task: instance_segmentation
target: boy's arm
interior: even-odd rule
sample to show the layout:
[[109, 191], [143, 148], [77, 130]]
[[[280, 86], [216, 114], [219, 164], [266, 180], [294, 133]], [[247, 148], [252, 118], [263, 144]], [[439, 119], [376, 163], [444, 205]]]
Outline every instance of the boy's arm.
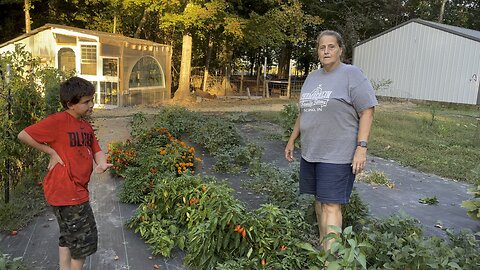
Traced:
[[48, 166], [48, 170], [50, 170], [58, 163], [60, 163], [64, 167], [64, 163], [60, 157], [55, 150], [48, 145], [39, 143], [32, 138], [25, 130], [22, 130], [17, 136], [20, 141], [32, 147], [33, 148], [50, 155], [50, 161]]
[[107, 163], [107, 158], [103, 151], [99, 151], [94, 154], [94, 159], [97, 165], [95, 169], [95, 172], [98, 173], [102, 173], [106, 171], [108, 169], [113, 166], [113, 164]]

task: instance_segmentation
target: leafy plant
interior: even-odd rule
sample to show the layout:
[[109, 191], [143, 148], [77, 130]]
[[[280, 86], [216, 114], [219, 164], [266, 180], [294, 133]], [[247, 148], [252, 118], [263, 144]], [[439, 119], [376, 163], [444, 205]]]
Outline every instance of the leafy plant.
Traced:
[[204, 116], [201, 122], [196, 124], [194, 129], [190, 130], [190, 134], [189, 138], [193, 141], [201, 145], [211, 154], [215, 155], [221, 149], [237, 146], [241, 144], [241, 138], [235, 127], [232, 122], [225, 121], [225, 119]]
[[285, 105], [283, 109], [280, 113], [280, 124], [283, 129], [283, 140], [287, 142], [289, 138], [292, 133], [295, 123], [299, 113], [299, 108], [297, 103], [290, 103], [286, 105]]
[[266, 163], [257, 163], [254, 167], [250, 167], [249, 173], [254, 176], [254, 180], [247, 185], [255, 191], [267, 194], [271, 203], [278, 205], [282, 205], [283, 208], [291, 209], [299, 206], [299, 190], [298, 185], [299, 163], [292, 163], [288, 169], [284, 169], [280, 168], [274, 164]]
[[9, 204], [1, 203], [0, 206], [0, 231], [5, 231], [9, 232], [13, 230], [18, 230], [25, 227], [32, 218], [42, 213], [47, 207], [43, 194], [42, 183], [40, 179], [44, 176], [39, 173], [41, 166], [43, 172], [47, 165], [46, 158], [41, 158], [39, 161], [40, 166], [36, 166], [32, 169], [30, 169], [22, 176], [22, 180], [11, 193], [11, 199]]
[[239, 173], [242, 169], [246, 167], [250, 167], [254, 166], [260, 162], [262, 155], [262, 149], [254, 144], [249, 144], [245, 146], [242, 145], [223, 148], [218, 151], [215, 156], [216, 162], [213, 168], [216, 172], [233, 173]]
[[127, 170], [128, 166], [133, 165], [137, 154], [135, 148], [134, 144], [129, 140], [123, 142], [115, 142], [109, 143], [107, 147], [108, 151], [107, 162], [112, 163], [113, 165], [110, 171], [113, 175], [124, 176], [125, 171]]
[[353, 190], [348, 204], [342, 205], [343, 228], [351, 226], [355, 229], [359, 228], [359, 226], [363, 226], [368, 222], [369, 218], [368, 213], [369, 215], [369, 210], [367, 204], [362, 201], [360, 196], [356, 188], [353, 188]]
[[439, 201], [438, 200], [436, 197], [437, 196], [432, 196], [434, 197], [427, 197], [419, 199], [419, 202], [423, 204], [434, 205], [438, 204]]
[[473, 194], [473, 199], [462, 202], [462, 207], [469, 209], [467, 213], [471, 218], [476, 220], [480, 220], [480, 182], [479, 184], [473, 187], [468, 189], [469, 194]]
[[382, 91], [388, 88], [393, 82], [392, 80], [388, 79], [382, 79], [380, 80], [373, 80], [371, 81], [373, 89], [377, 92], [377, 93]]
[[179, 138], [195, 129], [200, 124], [202, 120], [197, 113], [188, 110], [182, 107], [172, 106], [167, 106], [162, 109], [153, 119], [153, 127], [166, 128], [174, 137]]
[[132, 137], [138, 137], [140, 136], [150, 128], [148, 127], [146, 127], [147, 121], [146, 116], [142, 113], [135, 113], [134, 115], [133, 113], [131, 124], [131, 131], [130, 133]]
[[66, 73], [54, 68], [47, 67], [39, 72], [42, 83], [44, 87], [45, 99], [45, 114], [47, 115], [61, 111], [63, 107], [60, 101], [59, 91], [59, 87], [61, 83], [74, 75], [73, 73]]
[[22, 257], [11, 258], [11, 256], [7, 254], [1, 254], [0, 257], [0, 270], [26, 270], [27, 268], [24, 263]]
[[331, 249], [326, 252], [326, 261], [329, 262], [328, 269], [355, 269], [359, 268], [363, 269], [367, 269], [366, 254], [368, 249], [372, 249], [372, 246], [364, 240], [358, 239], [351, 226], [348, 226], [343, 231], [339, 228], [334, 228], [335, 233], [330, 233], [325, 237], [324, 241], [334, 240], [331, 246]]
[[361, 181], [371, 184], [381, 185], [386, 186], [389, 188], [394, 188], [395, 184], [384, 174], [386, 173], [376, 170], [372, 170], [374, 171], [371, 171], [361, 175], [361, 176], [357, 178]]

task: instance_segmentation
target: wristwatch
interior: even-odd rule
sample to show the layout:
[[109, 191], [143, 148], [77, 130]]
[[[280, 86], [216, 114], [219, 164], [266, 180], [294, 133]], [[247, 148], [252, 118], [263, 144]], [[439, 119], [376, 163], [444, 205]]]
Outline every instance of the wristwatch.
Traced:
[[367, 148], [367, 141], [358, 141], [357, 144], [357, 146], [364, 147], [362, 148]]

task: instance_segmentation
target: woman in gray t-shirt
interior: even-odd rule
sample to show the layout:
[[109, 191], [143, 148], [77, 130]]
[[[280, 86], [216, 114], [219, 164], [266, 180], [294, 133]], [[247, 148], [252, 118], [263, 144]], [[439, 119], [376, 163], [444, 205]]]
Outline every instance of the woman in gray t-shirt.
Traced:
[[[285, 149], [285, 159], [293, 161], [294, 142], [300, 135], [301, 145], [300, 180], [300, 192], [315, 195], [316, 200], [315, 207], [321, 242], [324, 236], [333, 231], [329, 226], [342, 227], [342, 218], [341, 205], [348, 203], [352, 191], [355, 174], [360, 173], [365, 167], [367, 152], [367, 142], [373, 119], [374, 108], [377, 104], [375, 94], [370, 82], [357, 67], [341, 63], [341, 57], [345, 47], [342, 38], [336, 31], [327, 30], [320, 33], [317, 39], [317, 50], [322, 68], [314, 71], [308, 75], [302, 87], [300, 99], [300, 112], [289, 140]], [[322, 242], [323, 249], [328, 250], [331, 245], [331, 241]]]

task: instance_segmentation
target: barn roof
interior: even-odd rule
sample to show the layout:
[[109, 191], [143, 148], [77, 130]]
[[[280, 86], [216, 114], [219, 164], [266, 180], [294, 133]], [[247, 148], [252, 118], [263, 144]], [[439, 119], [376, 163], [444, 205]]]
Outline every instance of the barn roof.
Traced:
[[480, 31], [449, 25], [428, 21], [420, 19], [412, 19], [387, 30], [379, 34], [358, 43], [354, 46], [356, 47], [367, 42], [399, 28], [410, 23], [414, 22], [434, 28], [443, 31], [469, 39], [480, 42]]

